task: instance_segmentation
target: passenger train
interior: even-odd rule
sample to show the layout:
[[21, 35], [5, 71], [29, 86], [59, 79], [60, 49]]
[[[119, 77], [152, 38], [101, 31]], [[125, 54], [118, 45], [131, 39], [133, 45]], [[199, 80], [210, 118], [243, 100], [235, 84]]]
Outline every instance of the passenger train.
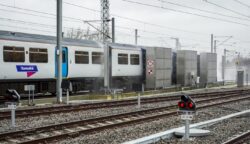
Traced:
[[[0, 89], [0, 95], [5, 95], [7, 89], [16, 89], [20, 94], [25, 93], [24, 89], [24, 85], [28, 85], [30, 84], [35, 85], [35, 93], [48, 93], [56, 94], [56, 88], [57, 65], [56, 54], [56, 37], [5, 31], [0, 31]], [[84, 40], [78, 40], [63, 38], [63, 42], [62, 68], [62, 75], [64, 79], [68, 79], [72, 86], [71, 92], [76, 92], [86, 90], [97, 91], [103, 87], [104, 75], [103, 55], [104, 49], [102, 44], [94, 41]], [[111, 67], [111, 77], [112, 88], [122, 88], [125, 90], [131, 90], [134, 86], [142, 83], [145, 79], [145, 50], [134, 45], [116, 44], [109, 44]]]

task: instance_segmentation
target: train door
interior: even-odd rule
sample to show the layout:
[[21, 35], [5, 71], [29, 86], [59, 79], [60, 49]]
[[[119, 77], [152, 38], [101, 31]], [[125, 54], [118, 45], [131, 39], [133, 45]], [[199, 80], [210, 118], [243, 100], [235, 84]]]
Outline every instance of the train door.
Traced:
[[[62, 77], [67, 77], [68, 75], [68, 49], [65, 47], [63, 47], [62, 50]], [[56, 78], [58, 74], [57, 65], [57, 56], [56, 58], [57, 54], [55, 49], [55, 63], [56, 61], [55, 66], [55, 74]]]

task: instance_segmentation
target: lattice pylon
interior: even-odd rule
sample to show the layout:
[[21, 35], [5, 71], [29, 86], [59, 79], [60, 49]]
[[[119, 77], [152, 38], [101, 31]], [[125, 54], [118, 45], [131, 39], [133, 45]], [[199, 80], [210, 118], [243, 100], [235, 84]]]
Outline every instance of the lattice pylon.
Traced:
[[101, 27], [101, 31], [102, 31], [101, 35], [101, 39], [103, 42], [107, 42], [109, 39], [109, 17], [110, 19], [109, 9], [110, 3], [109, 5], [109, 0], [101, 0], [101, 22], [102, 20]]

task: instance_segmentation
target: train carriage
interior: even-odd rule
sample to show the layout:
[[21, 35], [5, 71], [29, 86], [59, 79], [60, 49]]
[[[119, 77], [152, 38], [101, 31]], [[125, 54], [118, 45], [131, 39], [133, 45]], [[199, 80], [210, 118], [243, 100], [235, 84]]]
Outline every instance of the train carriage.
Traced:
[[[0, 77], [0, 87], [1, 85], [0, 95], [4, 95], [6, 90], [10, 88], [16, 89], [20, 93], [24, 93], [24, 85], [31, 84], [36, 86], [36, 93], [44, 93], [49, 92], [55, 94], [56, 90], [56, 78], [58, 73], [57, 66], [57, 62], [56, 37], [21, 33], [16, 33], [5, 31], [0, 31], [0, 41], [1, 51], [0, 62], [1, 66]], [[64, 38], [62, 44], [63, 45], [62, 52], [62, 77], [71, 81], [72, 87], [71, 92], [76, 92], [84, 90], [98, 90], [103, 87], [104, 73], [104, 61], [103, 54], [104, 50], [102, 44], [94, 41], [84, 40], [77, 40]], [[109, 44], [109, 48], [111, 49], [111, 71], [111, 83], [113, 88], [122, 88], [128, 90], [132, 89], [133, 85], [141, 83], [143, 72], [142, 66], [144, 62], [142, 61], [143, 57], [141, 48], [132, 45], [116, 44]]]
[[[0, 60], [1, 67], [0, 76], [0, 87], [1, 85], [0, 95], [4, 95], [7, 88], [15, 88], [19, 93], [24, 93], [24, 85], [31, 84], [35, 85], [36, 89], [36, 93], [43, 93], [48, 92], [55, 93], [55, 85], [57, 73], [56, 50], [56, 38], [51, 36], [46, 36], [29, 34], [21, 33], [14, 33], [6, 31], [0, 31], [0, 53], [1, 51]], [[103, 67], [102, 63], [103, 56], [103, 52], [102, 45], [98, 43], [93, 41], [81, 40], [63, 39], [62, 72], [63, 77], [72, 80], [73, 91], [77, 91], [87, 89], [91, 89], [87, 85], [92, 85], [94, 82], [102, 84], [101, 79], [103, 79], [103, 72], [102, 74]]]
[[122, 88], [125, 90], [135, 90], [134, 86], [141, 84], [145, 78], [143, 75], [144, 71], [143, 66], [145, 64], [144, 60], [145, 58], [145, 54], [140, 46], [136, 46], [127, 44], [110, 44], [110, 46], [112, 53], [112, 60], [111, 64], [112, 70], [111, 69], [112, 77], [112, 81], [111, 83], [113, 88]]

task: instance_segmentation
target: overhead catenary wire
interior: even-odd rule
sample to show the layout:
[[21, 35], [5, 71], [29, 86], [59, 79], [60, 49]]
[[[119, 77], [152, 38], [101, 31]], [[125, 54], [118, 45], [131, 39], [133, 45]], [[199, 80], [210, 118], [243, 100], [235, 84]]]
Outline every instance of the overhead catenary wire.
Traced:
[[234, 10], [224, 7], [215, 3], [211, 2], [207, 0], [203, 0], [206, 2], [210, 4], [220, 8], [231, 12], [239, 15], [242, 16], [249, 18], [250, 18], [250, 16], [246, 15]]
[[[21, 24], [19, 23], [24, 24], [33, 25], [41, 27], [55, 29], [56, 27], [56, 25], [43, 24], [34, 22], [19, 20], [13, 19], [0, 17], [0, 20], [13, 22], [17, 23]], [[62, 28], [69, 29], [77, 29], [79, 28], [65, 27], [65, 26]]]
[[[46, 25], [38, 23], [23, 21], [22, 21], [11, 19], [2, 18], [0, 17], [1, 20], [6, 20], [8, 21], [20, 23], [30, 25], [36, 25], [48, 28], [53, 28], [56, 26], [50, 25]], [[24, 27], [16, 26], [0, 25], [1, 26], [15, 28], [30, 30], [43, 32], [50, 33], [50, 35], [53, 34], [55, 34], [55, 31], [42, 30], [38, 29]], [[164, 36], [165, 39], [167, 37], [163, 35], [167, 35], [166, 34], [154, 32], [148, 31], [140, 31], [142, 32], [149, 33], [157, 35]], [[159, 39], [159, 37], [152, 37], [142, 36], [139, 38], [146, 39]], [[119, 32], [124, 34], [128, 37], [133, 37], [133, 34], [123, 33], [125, 32]], [[194, 40], [190, 38], [189, 40], [195, 41], [201, 43], [206, 43], [200, 40]], [[187, 41], [189, 39], [184, 38], [182, 39]], [[69, 28], [67, 29], [71, 29], [73, 28]], [[168, 38], [170, 38], [169, 36]]]
[[[4, 9], [0, 9], [0, 11], [8, 12], [12, 13], [16, 13], [21, 14], [33, 16], [45, 18], [55, 20], [55, 17], [44, 16], [35, 14], [29, 13], [18, 11]], [[0, 3], [0, 5], [1, 5], [1, 4]]]
[[[35, 11], [34, 12], [38, 13], [47, 14], [53, 16], [55, 16], [55, 14], [49, 13], [48, 12], [44, 13], [39, 11]], [[159, 34], [160, 33], [155, 32], [151, 32], [144, 30], [139, 30], [141, 31], [149, 33]], [[32, 11], [34, 11], [33, 10], [21, 8], [19, 9], [24, 10]], [[69, 28], [65, 27], [63, 28], [71, 29], [73, 28], [71, 28], [67, 27]], [[82, 21], [86, 21], [87, 20], [82, 20], [81, 22], [82, 24]], [[42, 24], [47, 27], [49, 25], [46, 25]], [[20, 7], [12, 7], [14, 8], [18, 8]], [[54, 27], [56, 26], [51, 26], [50, 24], [50, 27]], [[169, 35], [169, 37], [174, 37], [170, 35]], [[20, 21], [19, 19], [19, 21], [23, 23], [23, 21]], [[167, 35], [165, 34], [160, 34], [162, 35]], [[28, 13], [23, 13], [26, 14]], [[2, 5], [1, 3], [0, 5]], [[11, 7], [13, 6], [9, 6]], [[12, 10], [11, 12], [13, 12]], [[31, 15], [33, 15], [32, 13]], [[79, 20], [81, 20], [80, 18]], [[30, 23], [29, 21], [28, 23]], [[37, 22], [36, 24], [38, 24]], [[117, 27], [119, 27], [118, 25]]]
[[250, 5], [244, 3], [239, 0], [233, 0], [236, 2], [248, 8], [250, 8]]
[[232, 36], [229, 36], [229, 37], [217, 45], [217, 47], [218, 47], [226, 42], [232, 38]]
[[[54, 35], [56, 31], [50, 31], [53, 30], [57, 27], [55, 25], [43, 24], [33, 22], [18, 20], [13, 19], [5, 18], [0, 17], [0, 20], [4, 21], [8, 21], [12, 23], [23, 24], [31, 26], [36, 26], [51, 29], [49, 30], [45, 30], [30, 28], [31, 27], [27, 28], [24, 28], [20, 27], [20, 29], [31, 30], [33, 30], [38, 31], [38, 30], [42, 32], [53, 33]], [[66, 30], [76, 31], [76, 32], [80, 30], [81, 31], [85, 32], [88, 31], [93, 33], [97, 31], [90, 30], [86, 30], [79, 28], [65, 27], [64, 25], [63, 29], [65, 30], [68, 29]], [[6, 27], [8, 26], [5, 25], [1, 25]], [[69, 31], [64, 31], [67, 32], [71, 32]], [[9, 26], [12, 27], [14, 26]]]
[[[187, 39], [195, 41], [199, 41], [204, 43], [205, 41], [193, 39], [192, 38], [188, 38], [181, 36], [176, 36], [165, 34], [167, 33], [162, 33], [145, 30], [136, 28], [141, 32], [148, 33], [158, 35], [164, 36], [165, 38], [169, 38], [169, 39], [174, 37], [178, 37], [183, 39]], [[117, 25], [116, 27], [119, 29], [125, 29], [133, 31], [135, 30], [135, 28], [131, 28]]]
[[[13, 22], [21, 24], [31, 25], [36, 26], [52, 29], [56, 28], [56, 26], [55, 25], [43, 24], [34, 22], [19, 20], [7, 18], [0, 17], [0, 20]], [[137, 29], [140, 30], [140, 31], [145, 33], [149, 33], [151, 34], [164, 36], [165, 38], [169, 38], [173, 37], [173, 36], [163, 33], [161, 33], [150, 31], [145, 30], [141, 29]], [[127, 27], [119, 26], [117, 24], [117, 29], [122, 29], [133, 30], [135, 29]], [[79, 28], [64, 27], [63, 28], [71, 30], [74, 29], [72, 30], [76, 30]], [[203, 42], [200, 40], [196, 40], [189, 38], [184, 38], [183, 36], [183, 39], [187, 39], [195, 41], [198, 41]], [[93, 24], [92, 27], [97, 30], [95, 26]], [[94, 32], [96, 31], [91, 31]]]
[[[137, 22], [149, 25], [158, 27], [166, 29], [172, 29], [170, 28], [169, 28], [165, 26], [152, 23], [146, 23], [148, 22], [138, 20], [133, 18], [125, 17], [121, 16], [122, 18], [135, 22], [133, 21], [137, 21]], [[48, 13], [46, 11], [46, 13], [39, 11], [33, 10], [35, 11], [31, 10], [28, 9], [28, 11], [32, 12], [36, 12], [46, 15], [44, 14], [49, 15], [54, 15], [53, 18], [55, 15], [56, 14]], [[181, 29], [176, 29], [179, 31], [185, 32], [199, 34], [201, 34], [208, 35], [203, 33], [198, 33], [190, 31], [186, 31]], [[79, 21], [79, 23], [82, 23], [83, 20], [78, 18], [79, 19], [75, 21]], [[94, 10], [94, 11], [99, 13], [99, 12], [98, 10]], [[15, 8], [20, 8], [18, 7], [12, 7]], [[90, 9], [88, 10], [92, 10], [94, 9]], [[20, 9], [24, 10], [23, 8]], [[173, 29], [176, 30], [174, 27]], [[70, 29], [72, 29], [71, 27]], [[244, 42], [246, 42], [245, 40]]]
[[216, 20], [218, 21], [222, 21], [224, 22], [236, 24], [249, 27], [250, 25], [248, 24], [241, 23], [239, 22], [228, 20], [220, 18], [213, 17], [199, 14], [197, 13], [189, 12], [175, 9], [169, 8], [164, 7], [150, 4], [140, 2], [128, 0], [121, 0], [129, 3], [131, 3], [141, 5], [149, 7], [158, 8], [166, 10], [168, 10], [176, 12], [185, 14], [192, 15], [205, 18], [210, 19]]
[[30, 30], [34, 31], [45, 32], [50, 34], [54, 33], [52, 34], [55, 34], [55, 31], [50, 31], [46, 30], [36, 29], [28, 27], [26, 27], [14, 26], [8, 25], [0, 24], [0, 26], [5, 27], [13, 28], [22, 29]]
[[[127, 17], [114, 14], [111, 13], [111, 15], [116, 17], [119, 18], [126, 20], [143, 24], [150, 26], [157, 27], [163, 29], [167, 29], [177, 31], [188, 33], [196, 34], [201, 35], [208, 35], [205, 33], [190, 31], [182, 29], [174, 28], [157, 24], [153, 23], [151, 23], [144, 21], [132, 18]], [[11, 6], [3, 4], [0, 4], [0, 6], [11, 8], [17, 9], [25, 11], [33, 12], [47, 15], [56, 16], [56, 15], [51, 13], [38, 11], [36, 10], [28, 9], [15, 6]], [[100, 11], [98, 10], [93, 9], [78, 5], [77, 5], [67, 2], [64, 1], [63, 3], [73, 6], [88, 10], [96, 13], [100, 13]], [[63, 18], [65, 19], [62, 20], [67, 20], [64, 18], [70, 19], [76, 21], [74, 22], [82, 23], [80, 22], [85, 21], [87, 20], [77, 18], [67, 17], [64, 16]], [[67, 21], [69, 21], [68, 19]]]
[[[184, 32], [197, 34], [206, 35], [205, 33], [195, 32], [181, 29], [169, 27], [157, 24], [151, 23], [144, 21], [128, 17], [122, 16], [115, 14], [113, 14], [111, 13], [112, 16], [123, 19], [131, 21], [140, 23], [156, 27], [160, 28], [169, 29], [177, 31], [181, 31]], [[79, 5], [73, 4], [74, 3], [65, 2], [65, 1], [62, 3], [69, 5], [84, 9], [85, 9], [95, 12], [100, 13], [100, 10], [97, 10], [89, 8]]]
[[[55, 14], [53, 17], [41, 15], [30, 13], [18, 11], [13, 10], [1, 9], [0, 10], [0, 11], [9, 12], [10, 13], [14, 13], [28, 15], [38, 17], [44, 18], [48, 19], [55, 20]], [[72, 20], [65, 18], [67, 19], [63, 19], [63, 21], [73, 22], [80, 23], [82, 22], [79, 20], [74, 20], [70, 19]]]
[[156, 1], [160, 1], [160, 2], [169, 4], [177, 6], [186, 8], [199, 11], [202, 12], [203, 12], [216, 15], [220, 16], [224, 16], [225, 17], [237, 19], [241, 20], [250, 21], [250, 19], [243, 18], [234, 16], [228, 15], [221, 13], [220, 13], [213, 11], [206, 10], [193, 7], [177, 3], [171, 2], [164, 0], [158, 0]]
[[[11, 8], [17, 9], [20, 10], [32, 12], [39, 13], [44, 15], [48, 15], [56, 17], [56, 14], [45, 12], [35, 10], [23, 8], [15, 6], [11, 6], [3, 4], [0, 4], [0, 6]], [[62, 17], [64, 18], [77, 21], [81, 22], [84, 20], [82, 19], [76, 18], [65, 16]], [[42, 17], [44, 17], [43, 15]]]

